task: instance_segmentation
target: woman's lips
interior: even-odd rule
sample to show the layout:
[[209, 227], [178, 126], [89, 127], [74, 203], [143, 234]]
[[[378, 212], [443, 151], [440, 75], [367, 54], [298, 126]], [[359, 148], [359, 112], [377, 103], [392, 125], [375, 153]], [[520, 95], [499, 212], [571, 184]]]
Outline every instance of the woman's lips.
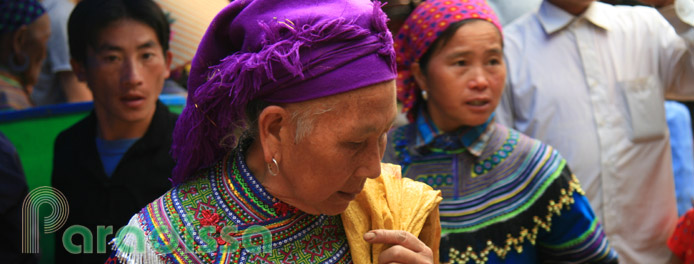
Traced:
[[491, 100], [485, 98], [483, 99], [477, 99], [469, 100], [465, 102], [465, 106], [470, 109], [474, 111], [486, 111], [490, 106], [490, 104]]
[[348, 192], [338, 191], [337, 193], [339, 197], [349, 201], [354, 200], [356, 196], [359, 192]]

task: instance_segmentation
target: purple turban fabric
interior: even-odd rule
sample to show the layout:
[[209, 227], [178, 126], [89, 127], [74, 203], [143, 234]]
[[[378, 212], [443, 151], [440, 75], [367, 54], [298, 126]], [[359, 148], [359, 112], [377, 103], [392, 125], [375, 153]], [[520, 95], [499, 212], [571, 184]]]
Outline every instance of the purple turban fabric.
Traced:
[[337, 94], [386, 81], [395, 79], [396, 71], [392, 37], [386, 26], [387, 17], [381, 9], [382, 5], [368, 0], [235, 0], [215, 17], [204, 36], [193, 59], [188, 85], [189, 90], [187, 104], [176, 125], [172, 153], [177, 163], [173, 173], [173, 184], [179, 184], [196, 171], [211, 165], [229, 151], [230, 146], [235, 146], [238, 139], [229, 136], [233, 131], [244, 127], [246, 105], [252, 100], [261, 100], [270, 103], [295, 103]]
[[36, 0], [0, 0], [0, 33], [12, 32], [24, 25], [30, 24], [46, 12], [45, 11], [41, 4]]

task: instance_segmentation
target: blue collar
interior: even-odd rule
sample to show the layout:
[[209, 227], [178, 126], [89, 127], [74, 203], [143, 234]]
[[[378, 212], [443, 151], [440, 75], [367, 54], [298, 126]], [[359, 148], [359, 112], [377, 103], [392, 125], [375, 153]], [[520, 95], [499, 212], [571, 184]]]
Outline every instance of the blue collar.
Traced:
[[414, 124], [417, 128], [418, 134], [415, 144], [416, 149], [420, 150], [425, 148], [433, 152], [440, 152], [452, 154], [456, 153], [460, 153], [467, 150], [472, 154], [476, 156], [480, 156], [482, 151], [486, 145], [494, 126], [489, 126], [493, 122], [494, 114], [491, 115], [485, 123], [474, 127], [464, 126], [455, 131], [446, 133], [440, 131], [429, 116], [426, 110], [423, 107], [419, 109], [417, 117]]

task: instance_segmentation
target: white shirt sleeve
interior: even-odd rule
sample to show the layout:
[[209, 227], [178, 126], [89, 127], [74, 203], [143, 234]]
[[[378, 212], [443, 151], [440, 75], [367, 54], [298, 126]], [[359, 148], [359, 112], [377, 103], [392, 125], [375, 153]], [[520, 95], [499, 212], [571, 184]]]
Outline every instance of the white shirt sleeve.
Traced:
[[[694, 96], [694, 0], [676, 0], [674, 4], [669, 6], [663, 7], [658, 10], [669, 24], [664, 24], [659, 37], [659, 71], [667, 94], [674, 97], [687, 96], [691, 97]], [[672, 29], [666, 27], [673, 27], [674, 33]]]

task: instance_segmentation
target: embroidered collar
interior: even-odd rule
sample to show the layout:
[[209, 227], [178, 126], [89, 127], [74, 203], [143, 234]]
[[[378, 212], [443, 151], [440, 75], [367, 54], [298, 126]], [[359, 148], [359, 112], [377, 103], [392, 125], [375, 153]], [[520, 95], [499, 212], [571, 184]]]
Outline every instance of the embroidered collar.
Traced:
[[416, 138], [415, 147], [418, 151], [425, 149], [435, 152], [456, 153], [460, 153], [466, 150], [475, 156], [479, 157], [487, 144], [494, 126], [489, 124], [493, 123], [494, 114], [493, 113], [484, 124], [472, 127], [464, 126], [455, 131], [447, 133], [440, 131], [429, 116], [426, 110], [423, 107], [419, 109], [415, 124], [418, 133]]
[[597, 1], [594, 1], [582, 15], [575, 16], [552, 4], [547, 1], [543, 1], [537, 14], [539, 21], [546, 33], [550, 35], [563, 29], [569, 26], [570, 24], [583, 18], [600, 28], [607, 30], [609, 30], [611, 25], [609, 18], [609, 14], [611, 6]]
[[245, 163], [245, 156], [242, 150], [247, 148], [242, 147], [234, 152], [232, 164], [231, 168], [227, 172], [227, 184], [234, 185], [234, 189], [239, 192], [244, 192], [239, 195], [238, 199], [243, 199], [243, 204], [253, 204], [258, 208], [262, 208], [263, 213], [256, 214], [259, 216], [262, 215], [265, 220], [277, 217], [281, 217], [290, 216], [294, 214], [301, 213], [298, 209], [279, 200], [266, 191], [264, 187], [257, 180]]

